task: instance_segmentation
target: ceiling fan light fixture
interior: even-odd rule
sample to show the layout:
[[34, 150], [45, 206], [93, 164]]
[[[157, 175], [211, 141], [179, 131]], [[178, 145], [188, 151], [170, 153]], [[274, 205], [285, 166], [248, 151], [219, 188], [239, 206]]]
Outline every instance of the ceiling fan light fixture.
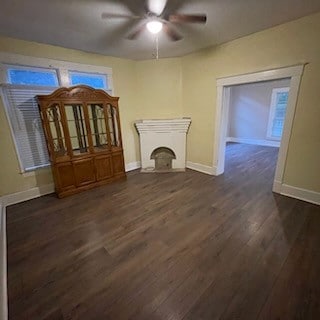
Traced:
[[163, 24], [163, 23], [157, 20], [153, 20], [149, 21], [146, 25], [146, 26], [149, 32], [154, 33], [152, 34], [156, 34], [158, 33], [162, 30]]

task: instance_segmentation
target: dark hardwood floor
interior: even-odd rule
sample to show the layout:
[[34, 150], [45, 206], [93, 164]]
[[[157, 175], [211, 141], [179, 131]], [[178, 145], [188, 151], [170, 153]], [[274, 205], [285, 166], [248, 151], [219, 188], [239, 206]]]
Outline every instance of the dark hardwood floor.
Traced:
[[127, 180], [108, 185], [63, 199], [58, 199], [51, 195], [12, 206], [7, 208], [9, 319], [55, 320], [62, 319], [111, 320], [126, 319], [170, 319], [174, 320], [235, 319], [320, 319], [320, 207], [273, 193], [271, 189], [278, 149], [248, 145], [231, 144], [227, 146], [226, 171], [223, 176], [214, 177], [189, 170], [185, 173], [141, 174], [137, 171], [129, 173]]

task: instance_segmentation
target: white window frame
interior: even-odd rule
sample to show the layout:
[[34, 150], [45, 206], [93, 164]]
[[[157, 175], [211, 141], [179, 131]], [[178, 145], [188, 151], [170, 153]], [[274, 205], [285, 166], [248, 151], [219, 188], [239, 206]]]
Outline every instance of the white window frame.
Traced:
[[0, 83], [9, 83], [7, 76], [7, 70], [9, 66], [16, 66], [41, 68], [52, 69], [56, 69], [59, 82], [61, 86], [66, 87], [70, 87], [69, 71], [74, 71], [88, 73], [102, 74], [107, 76], [107, 82], [108, 86], [107, 90], [112, 92], [112, 96], [114, 92], [112, 74], [112, 68], [103, 66], [76, 63], [65, 61], [34, 57], [8, 53], [4, 52], [0, 52]]
[[[49, 70], [56, 70], [59, 85], [63, 87], [67, 87], [71, 86], [69, 75], [70, 70], [72, 72], [100, 74], [105, 75], [107, 81], [106, 85], [108, 85], [106, 91], [113, 95], [114, 92], [112, 74], [112, 68], [103, 66], [84, 64], [70, 62], [66, 61], [43, 58], [34, 57], [8, 53], [6, 52], [0, 52], [0, 85], [3, 84], [7, 85], [11, 83], [8, 74], [8, 69], [15, 67], [25, 68], [29, 70], [42, 68]], [[28, 175], [35, 170], [36, 170], [45, 166], [43, 165], [37, 167], [32, 171], [26, 171], [23, 166], [18, 146], [14, 137], [14, 133], [6, 105], [5, 107], [5, 111], [13, 140], [20, 168], [20, 173]], [[3, 103], [6, 104], [7, 102], [2, 90], [0, 90]]]
[[272, 91], [270, 107], [268, 123], [267, 132], [267, 139], [271, 140], [280, 141], [281, 141], [281, 137], [276, 137], [272, 136], [272, 132], [273, 122], [275, 114], [276, 108], [277, 98], [277, 94], [280, 93], [287, 93], [289, 94], [290, 87], [283, 87], [281, 88], [274, 88]]

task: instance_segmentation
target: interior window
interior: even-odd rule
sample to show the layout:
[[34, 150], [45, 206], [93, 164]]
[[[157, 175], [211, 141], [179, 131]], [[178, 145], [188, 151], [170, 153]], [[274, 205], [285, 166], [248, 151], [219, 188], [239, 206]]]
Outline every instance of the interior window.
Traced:
[[271, 139], [280, 141], [282, 136], [285, 119], [287, 105], [289, 92], [289, 88], [279, 88], [273, 89], [272, 94], [269, 117], [267, 137]]
[[104, 74], [85, 73], [81, 72], [77, 72], [71, 71], [69, 74], [71, 85], [77, 85], [81, 84], [90, 86], [96, 89], [102, 89], [106, 90], [108, 89], [107, 76]]
[[47, 86], [51, 86], [58, 87], [58, 79], [56, 70], [38, 68], [16, 67], [9, 67], [7, 70], [9, 83], [19, 85], [26, 85]]

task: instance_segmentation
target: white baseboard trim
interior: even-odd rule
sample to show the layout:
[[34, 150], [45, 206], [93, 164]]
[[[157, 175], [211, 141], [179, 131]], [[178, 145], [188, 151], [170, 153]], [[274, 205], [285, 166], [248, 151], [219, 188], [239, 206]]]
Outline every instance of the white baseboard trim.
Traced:
[[0, 319], [7, 320], [8, 318], [8, 311], [7, 280], [7, 256], [6, 233], [6, 213], [5, 206], [0, 202]]
[[301, 200], [315, 204], [320, 205], [320, 193], [305, 189], [294, 187], [289, 185], [283, 184], [281, 188], [281, 194]]
[[320, 205], [320, 192], [317, 192], [306, 189], [296, 187], [285, 184], [281, 184], [280, 182], [276, 181], [275, 180], [273, 187], [273, 191], [282, 195], [288, 196], [297, 199], [308, 202], [313, 204]]
[[216, 175], [216, 168], [197, 163], [192, 163], [194, 162], [187, 161], [186, 167], [193, 170], [203, 173], [211, 175]]
[[125, 171], [127, 172], [141, 168], [141, 163], [139, 160], [138, 162], [134, 162], [128, 163], [125, 164]]
[[281, 194], [281, 189], [282, 185], [280, 181], [274, 180], [272, 191], [276, 193]]
[[[11, 194], [0, 197], [0, 202], [2, 202], [2, 204], [6, 206], [14, 204], [25, 201], [42, 196], [48, 194], [53, 193], [54, 191], [54, 184], [50, 184], [39, 187], [31, 188], [31, 189]], [[125, 170], [126, 172], [134, 170], [140, 168], [141, 166], [140, 162], [130, 162], [132, 163], [125, 164]]]
[[54, 191], [54, 184], [49, 184], [39, 187], [31, 188], [31, 189], [11, 194], [3, 196], [0, 199], [4, 206], [8, 206], [14, 204], [25, 201], [42, 196], [48, 194], [53, 193]]
[[226, 142], [232, 142], [249, 144], [265, 146], [278, 147], [280, 147], [280, 143], [279, 141], [267, 140], [250, 139], [244, 138], [240, 138], [228, 137], [227, 139], [226, 137]]

